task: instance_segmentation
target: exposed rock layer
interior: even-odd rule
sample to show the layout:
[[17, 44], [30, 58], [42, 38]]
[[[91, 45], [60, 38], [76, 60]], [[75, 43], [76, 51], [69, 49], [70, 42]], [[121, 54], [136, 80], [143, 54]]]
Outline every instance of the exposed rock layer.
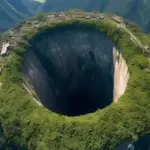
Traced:
[[118, 100], [124, 93], [126, 89], [129, 78], [128, 67], [125, 60], [124, 59], [121, 53], [119, 54], [118, 50], [114, 47], [113, 49], [114, 59], [114, 90], [113, 99], [115, 103], [119, 101]]

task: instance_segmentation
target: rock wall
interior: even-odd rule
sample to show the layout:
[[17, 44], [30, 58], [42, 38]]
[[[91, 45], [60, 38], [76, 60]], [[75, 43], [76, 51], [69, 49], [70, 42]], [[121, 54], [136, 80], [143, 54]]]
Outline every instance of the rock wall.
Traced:
[[113, 51], [114, 67], [114, 93], [113, 91], [114, 95], [114, 100], [113, 98], [114, 103], [118, 102], [118, 100], [124, 93], [126, 89], [129, 78], [128, 67], [125, 60], [124, 59], [121, 53], [119, 53], [117, 49], [115, 48], [117, 47], [113, 47]]
[[46, 71], [37, 57], [31, 50], [29, 50], [27, 56], [25, 57], [25, 61], [23, 65], [22, 71], [24, 76], [25, 82], [23, 85], [26, 90], [27, 91], [31, 94], [33, 94], [33, 91], [35, 91], [37, 98], [38, 96], [39, 101], [37, 101], [39, 105], [43, 104], [45, 106], [49, 105], [54, 107], [55, 109], [55, 100], [52, 101], [48, 99], [54, 99], [53, 95], [52, 88], [49, 83], [49, 79], [48, 75]]
[[72, 116], [89, 113], [103, 108], [112, 103], [113, 97], [113, 76], [114, 72], [113, 59], [113, 43], [109, 40], [105, 34], [98, 32], [94, 29], [82, 27], [73, 27], [65, 29], [63, 28], [58, 28], [54, 30], [49, 33], [42, 35], [33, 41], [31, 42], [32, 46], [31, 51], [30, 49], [24, 59], [24, 63], [22, 69], [24, 75], [30, 82], [38, 98], [43, 105], [54, 112], [61, 113]]
[[36, 39], [31, 43], [33, 48], [29, 50], [28, 53], [24, 59], [24, 63], [22, 67], [22, 71], [25, 77], [30, 83], [38, 98], [42, 105], [55, 112], [60, 113], [66, 114], [71, 116], [89, 113], [105, 107], [113, 102], [117, 102], [121, 95], [123, 95], [125, 91], [129, 77], [128, 68], [126, 63], [121, 54], [119, 54], [113, 44], [104, 34], [100, 33], [95, 30], [91, 30], [86, 28], [79, 28], [75, 27], [75, 28], [62, 29], [58, 29], [45, 35], [42, 35]]

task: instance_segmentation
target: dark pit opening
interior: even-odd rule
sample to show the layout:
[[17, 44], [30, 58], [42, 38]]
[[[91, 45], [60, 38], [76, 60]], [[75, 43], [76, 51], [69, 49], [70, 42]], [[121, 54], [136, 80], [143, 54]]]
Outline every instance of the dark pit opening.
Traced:
[[81, 26], [74, 26], [70, 27], [58, 27], [45, 33], [40, 35], [34, 39], [31, 43], [32, 47], [25, 56], [23, 68], [23, 73], [32, 85], [38, 97], [43, 105], [50, 110], [54, 112], [70, 116], [76, 116], [93, 112], [97, 110], [105, 107], [111, 103], [113, 99], [113, 69], [113, 46], [112, 42], [108, 39], [106, 35], [100, 32], [93, 28]]

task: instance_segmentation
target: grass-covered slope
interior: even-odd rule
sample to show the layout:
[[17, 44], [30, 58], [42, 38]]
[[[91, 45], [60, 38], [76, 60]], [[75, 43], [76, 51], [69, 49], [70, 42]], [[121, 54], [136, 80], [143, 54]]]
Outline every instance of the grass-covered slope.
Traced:
[[[0, 148], [5, 149], [9, 147], [11, 149], [16, 149], [20, 146], [23, 148], [33, 150], [107, 150], [112, 149], [117, 145], [129, 139], [136, 139], [140, 136], [150, 132], [150, 74], [148, 70], [149, 67], [148, 54], [141, 49], [137, 44], [137, 46], [131, 41], [130, 36], [124, 29], [118, 28], [114, 22], [107, 18], [103, 20], [89, 19], [91, 20], [79, 19], [57, 19], [54, 21], [48, 21], [48, 15], [45, 15], [36, 17], [20, 25], [24, 36], [18, 41], [16, 46], [14, 46], [12, 54], [8, 57], [6, 57], [3, 63], [4, 68], [0, 78], [2, 85], [0, 89], [0, 119], [1, 129]], [[126, 91], [117, 104], [113, 104], [101, 110], [95, 111], [97, 112], [77, 117], [69, 117], [56, 114], [38, 105], [33, 99], [31, 95], [26, 92], [22, 85], [21, 66], [24, 55], [28, 48], [28, 43], [38, 35], [53, 29], [59, 26], [70, 26], [72, 25], [85, 25], [96, 29], [105, 33], [113, 42], [113, 43], [119, 47], [123, 56], [127, 62], [129, 69], [130, 77]], [[29, 27], [29, 24], [36, 20], [40, 20], [38, 28]], [[150, 39], [147, 35], [147, 40], [149, 43]], [[143, 32], [140, 36], [143, 38], [144, 36]], [[10, 39], [6, 35], [5, 39]]]

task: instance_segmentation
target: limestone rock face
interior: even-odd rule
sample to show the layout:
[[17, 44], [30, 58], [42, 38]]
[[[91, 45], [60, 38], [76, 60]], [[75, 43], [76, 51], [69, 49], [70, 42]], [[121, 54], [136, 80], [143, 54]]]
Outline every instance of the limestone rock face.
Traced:
[[115, 47], [113, 49], [114, 65], [114, 101], [115, 103], [119, 101], [118, 100], [124, 93], [126, 89], [129, 78], [128, 67], [125, 60], [124, 59], [121, 53], [119, 55], [119, 53]]

